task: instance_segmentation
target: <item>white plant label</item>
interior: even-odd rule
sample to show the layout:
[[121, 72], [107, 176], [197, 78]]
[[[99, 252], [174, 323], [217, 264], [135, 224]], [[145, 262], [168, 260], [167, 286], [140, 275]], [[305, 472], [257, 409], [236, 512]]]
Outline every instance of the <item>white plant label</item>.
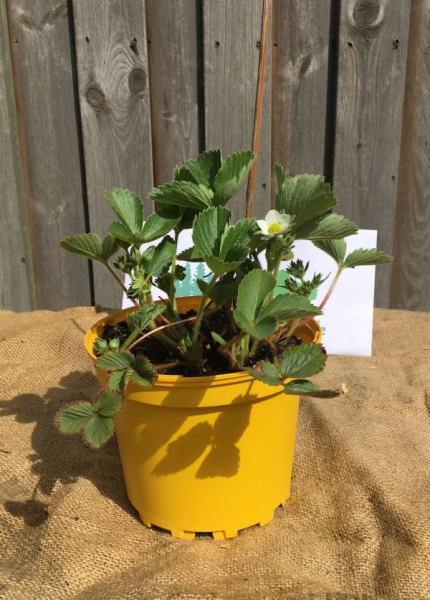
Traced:
[[[345, 269], [324, 309], [324, 315], [317, 318], [323, 329], [323, 343], [328, 353], [338, 355], [371, 356], [372, 344], [375, 274], [375, 266], [361, 266], [354, 269]], [[319, 288], [316, 296], [311, 297], [312, 302], [317, 305], [323, 300], [337, 271], [337, 266], [334, 260], [324, 252], [318, 249], [310, 241], [298, 240], [294, 244], [295, 257], [310, 263], [308, 275], [312, 276], [314, 272], [321, 272], [324, 277], [330, 273], [329, 277]], [[186, 276], [184, 282], [177, 282], [177, 297], [201, 295], [196, 280], [211, 274], [204, 264], [179, 262], [186, 268]], [[359, 248], [376, 248], [377, 230], [359, 230], [357, 234], [346, 238], [347, 254]], [[190, 230], [185, 230], [179, 235], [178, 252], [182, 251], [193, 246]], [[154, 300], [166, 298], [166, 294], [153, 286], [152, 291]], [[124, 293], [122, 305], [124, 309], [133, 305]], [[283, 282], [283, 263], [278, 278], [278, 284]], [[130, 278], [126, 275], [125, 284], [127, 288], [130, 284]], [[277, 288], [277, 293], [282, 293], [282, 288]]]

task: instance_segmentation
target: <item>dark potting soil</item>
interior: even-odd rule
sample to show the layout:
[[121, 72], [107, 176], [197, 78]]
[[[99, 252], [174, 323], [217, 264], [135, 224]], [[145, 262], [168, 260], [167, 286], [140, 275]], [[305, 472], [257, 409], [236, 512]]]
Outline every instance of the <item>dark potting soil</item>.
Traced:
[[[227, 358], [218, 352], [219, 344], [212, 337], [211, 332], [215, 332], [226, 340], [230, 339], [239, 332], [233, 329], [234, 325], [230, 322], [227, 314], [223, 310], [219, 310], [208, 317], [202, 320], [200, 336], [201, 343], [205, 348], [203, 365], [198, 369], [182, 365], [168, 366], [160, 369], [160, 365], [168, 365], [179, 360], [175, 351], [153, 334], [131, 349], [133, 356], [143, 356], [149, 359], [153, 365], [157, 367], [157, 371], [163, 374], [189, 376], [207, 376], [237, 372], [238, 370], [231, 367]], [[275, 352], [279, 356], [286, 347], [301, 345], [303, 341], [293, 336], [274, 346], [263, 339], [259, 344], [254, 354], [249, 357], [249, 362], [244, 366], [251, 366], [262, 360], [273, 361]], [[108, 342], [115, 338], [120, 339], [120, 345], [130, 336], [130, 330], [126, 322], [121, 322], [113, 326], [107, 325], [103, 333], [103, 339]], [[196, 315], [195, 311], [190, 311], [179, 316], [183, 319]], [[184, 324], [188, 331], [192, 333], [193, 322]], [[171, 334], [175, 329], [179, 335], [179, 328], [171, 327]], [[149, 327], [141, 335], [150, 332]]]

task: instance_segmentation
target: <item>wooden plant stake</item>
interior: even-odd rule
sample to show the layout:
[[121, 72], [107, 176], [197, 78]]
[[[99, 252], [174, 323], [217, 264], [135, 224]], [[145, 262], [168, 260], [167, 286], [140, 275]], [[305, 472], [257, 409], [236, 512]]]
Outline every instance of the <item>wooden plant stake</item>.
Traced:
[[256, 156], [251, 169], [248, 181], [246, 197], [246, 217], [251, 219], [253, 211], [253, 196], [255, 185], [256, 170], [261, 124], [261, 119], [263, 100], [265, 75], [266, 71], [268, 37], [271, 7], [271, 0], [264, 0], [263, 6], [262, 19], [261, 39], [258, 74], [254, 122], [252, 151]]

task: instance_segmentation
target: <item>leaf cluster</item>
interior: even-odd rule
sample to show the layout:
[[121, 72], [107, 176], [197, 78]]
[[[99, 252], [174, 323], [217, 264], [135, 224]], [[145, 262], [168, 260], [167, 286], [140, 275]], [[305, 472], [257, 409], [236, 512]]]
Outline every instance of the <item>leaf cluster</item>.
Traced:
[[286, 279], [282, 287], [288, 290], [290, 293], [309, 298], [314, 290], [316, 290], [328, 277], [323, 278], [322, 273], [315, 273], [311, 279], [306, 279], [306, 275], [309, 267], [309, 261], [305, 266], [302, 260], [299, 259], [295, 261], [291, 261], [286, 271], [289, 276]]
[[[128, 334], [125, 339], [114, 338], [109, 342], [99, 337], [95, 342], [96, 366], [107, 374], [104, 389], [94, 403], [82, 402], [63, 409], [57, 417], [57, 424], [64, 433], [82, 432], [85, 442], [98, 448], [112, 436], [115, 415], [121, 410], [123, 397], [130, 382], [143, 388], [154, 385], [160, 365], [151, 365], [151, 356], [135, 355], [134, 348], [152, 336], [176, 359], [176, 363], [201, 375], [214, 353], [222, 356], [231, 371], [245, 370], [268, 385], [283, 386], [285, 394], [332, 398], [336, 393], [320, 389], [308, 379], [323, 369], [326, 359], [324, 349], [319, 344], [305, 344], [285, 348], [285, 343], [294, 333], [298, 325], [321, 314], [321, 309], [310, 301], [310, 295], [327, 279], [319, 272], [308, 278], [309, 265], [295, 257], [295, 240], [308, 240], [335, 260], [339, 272], [347, 268], [388, 263], [393, 258], [376, 249], [360, 249], [347, 254], [345, 238], [356, 233], [359, 228], [340, 214], [330, 212], [339, 203], [322, 176], [304, 174], [289, 178], [280, 164], [274, 166], [277, 183], [276, 210], [269, 211], [264, 219], [247, 218], [234, 222], [227, 204], [244, 182], [252, 166], [254, 155], [250, 151], [237, 152], [223, 160], [220, 150], [210, 150], [175, 168], [172, 182], [153, 188], [148, 197], [155, 202], [156, 211], [145, 220], [142, 202], [138, 195], [128, 190], [115, 188], [104, 193], [115, 216], [104, 239], [93, 233], [76, 234], [61, 241], [60, 246], [68, 251], [102, 263], [125, 290], [120, 274], [128, 274], [131, 282], [126, 291], [137, 307], [127, 317]], [[212, 275], [196, 280], [201, 293], [196, 314], [180, 315], [176, 301], [176, 285], [187, 275], [181, 261], [201, 263]], [[178, 240], [181, 230], [192, 228], [192, 247], [178, 254]], [[168, 294], [163, 304], [154, 304], [151, 291], [153, 285]], [[277, 281], [282, 261], [287, 262], [285, 283]], [[264, 345], [270, 348], [269, 361], [256, 358]], [[219, 330], [211, 325], [211, 318], [222, 324]]]

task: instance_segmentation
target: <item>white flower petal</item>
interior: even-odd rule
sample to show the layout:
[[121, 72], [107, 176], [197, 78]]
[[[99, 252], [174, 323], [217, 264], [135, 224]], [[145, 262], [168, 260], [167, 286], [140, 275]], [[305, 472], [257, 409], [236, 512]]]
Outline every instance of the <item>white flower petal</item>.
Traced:
[[286, 226], [288, 226], [291, 221], [291, 215], [287, 214], [281, 214], [279, 218], [279, 222]]
[[276, 222], [281, 222], [281, 218], [282, 216], [278, 211], [273, 209], [269, 211], [266, 215], [265, 220], [269, 225]]
[[260, 228], [263, 233], [268, 234], [268, 223], [264, 220], [257, 220], [257, 224]]

